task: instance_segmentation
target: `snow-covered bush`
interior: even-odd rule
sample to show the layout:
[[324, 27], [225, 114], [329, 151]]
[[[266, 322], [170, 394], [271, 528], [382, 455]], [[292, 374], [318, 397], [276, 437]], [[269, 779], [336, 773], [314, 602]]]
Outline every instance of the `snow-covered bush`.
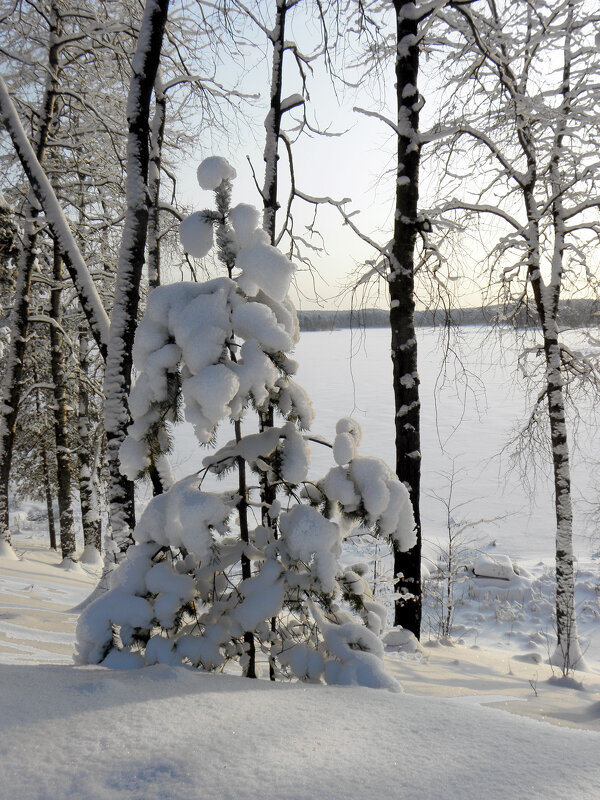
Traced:
[[[211, 444], [218, 425], [232, 425], [233, 438], [204, 459], [204, 470], [177, 483], [150, 502], [135, 529], [135, 544], [111, 577], [111, 588], [82, 612], [77, 629], [77, 662], [124, 666], [160, 663], [192, 665], [218, 671], [235, 661], [246, 675], [254, 675], [262, 658], [272, 677], [293, 676], [303, 680], [394, 688], [395, 682], [384, 673], [380, 637], [386, 613], [369, 595], [358, 572], [339, 566], [343, 540], [357, 525], [408, 550], [414, 543], [414, 522], [407, 490], [381, 460], [359, 456], [360, 428], [352, 419], [339, 420], [332, 450], [336, 464], [321, 480], [309, 480], [309, 449], [305, 436], [314, 416], [309, 399], [292, 378], [298, 366], [289, 354], [300, 337], [296, 315], [287, 295], [294, 267], [257, 226], [259, 213], [249, 205], [228, 208], [233, 170], [223, 158], [202, 163], [198, 172], [201, 185], [215, 189], [217, 210], [196, 213], [182, 223], [182, 243], [198, 254], [211, 248], [215, 229], [219, 257], [228, 275], [205, 282], [161, 286], [152, 292], [135, 340], [134, 357], [139, 376], [129, 398], [133, 421], [121, 452], [122, 472], [137, 478], [169, 448], [166, 423], [178, 419], [180, 401], [200, 443]], [[218, 492], [203, 489], [206, 474], [235, 473], [236, 489]], [[243, 435], [240, 421], [257, 413], [257, 433]]]

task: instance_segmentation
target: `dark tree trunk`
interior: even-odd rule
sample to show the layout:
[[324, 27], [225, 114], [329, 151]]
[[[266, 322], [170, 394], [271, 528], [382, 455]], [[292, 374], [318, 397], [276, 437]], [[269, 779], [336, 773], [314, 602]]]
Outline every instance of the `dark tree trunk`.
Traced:
[[398, 151], [395, 219], [389, 278], [391, 345], [395, 409], [396, 474], [409, 489], [415, 518], [417, 543], [410, 551], [403, 553], [396, 550], [394, 554], [395, 588], [400, 596], [395, 605], [395, 624], [411, 630], [419, 639], [421, 622], [421, 573], [420, 477], [421, 471], [419, 379], [417, 369], [417, 344], [414, 320], [414, 289], [415, 249], [418, 230], [418, 187], [420, 152], [418, 137], [420, 98], [417, 90], [419, 61], [418, 24], [408, 11], [415, 8], [412, 0], [394, 0], [397, 26], [396, 84], [398, 111]]
[[[245, 460], [238, 456], [237, 460], [238, 476], [238, 492], [240, 499], [237, 505], [241, 539], [246, 545], [249, 541], [247, 490]], [[244, 670], [244, 676], [251, 678], [256, 678], [255, 647], [253, 632], [245, 631], [244, 636], [245, 647], [248, 660]], [[252, 577], [251, 562], [244, 553], [241, 558], [242, 579], [246, 580]], [[236, 441], [240, 441], [242, 437], [241, 430], [241, 422], [235, 421], [235, 431]]]
[[79, 381], [78, 404], [78, 451], [79, 473], [79, 490], [84, 544], [84, 548], [95, 548], [100, 554], [101, 548], [101, 525], [97, 492], [95, 488], [95, 474], [96, 468], [93, 450], [93, 443], [90, 435], [89, 404], [89, 367], [88, 358], [89, 346], [87, 330], [80, 327], [79, 336]]
[[48, 523], [50, 546], [52, 550], [57, 550], [57, 544], [53, 505], [52, 491], [50, 478], [48, 461], [45, 449], [42, 454], [44, 481], [44, 487], [47, 511]]
[[[148, 222], [147, 251], [147, 264], [148, 286], [150, 291], [161, 284], [160, 258], [160, 195], [162, 152], [166, 119], [166, 95], [163, 89], [159, 70], [156, 77], [154, 87], [155, 110], [151, 125], [150, 151], [149, 160], [148, 178], [149, 200], [150, 204]], [[149, 475], [151, 482], [154, 496], [163, 493], [165, 489], [157, 464], [150, 464]]]
[[[38, 211], [34, 201], [34, 194], [30, 191], [24, 211], [24, 227], [23, 238], [18, 260], [18, 272], [10, 324], [11, 333], [9, 350], [5, 358], [0, 403], [0, 538], [10, 543], [8, 493], [13, 450], [22, 385], [23, 367], [27, 335], [32, 271], [36, 261], [36, 222]], [[49, 40], [47, 74], [47, 82], [40, 112], [34, 147], [38, 161], [43, 161], [47, 143], [48, 133], [54, 114], [59, 71], [59, 40], [61, 25], [57, 2], [53, 2], [49, 19]]]
[[275, 22], [270, 38], [273, 46], [271, 87], [270, 94], [270, 109], [265, 121], [266, 137], [265, 147], [263, 156], [265, 164], [265, 177], [262, 195], [264, 207], [263, 222], [263, 228], [269, 235], [271, 244], [275, 244], [276, 236], [276, 215], [279, 207], [277, 194], [278, 190], [278, 145], [281, 126], [282, 113], [281, 109], [283, 74], [283, 65], [285, 38], [285, 22], [287, 10], [286, 0], [277, 0]]
[[[263, 229], [268, 233], [271, 246], [276, 244], [276, 216], [279, 208], [278, 197], [278, 147], [281, 128], [282, 112], [281, 107], [283, 79], [283, 61], [285, 45], [285, 27], [287, 8], [287, 0], [277, 0], [275, 21], [270, 38], [273, 47], [270, 98], [270, 107], [265, 123], [266, 139], [263, 157], [265, 164], [265, 176], [262, 194], [263, 200]], [[276, 488], [270, 482], [266, 473], [260, 473], [261, 491], [261, 522], [263, 526], [271, 528], [275, 539], [278, 537], [277, 524], [269, 515], [269, 508], [276, 498]], [[266, 412], [259, 414], [259, 423], [261, 432], [274, 425], [274, 414], [272, 404]], [[276, 680], [273, 662], [269, 666], [269, 676], [271, 680]], [[271, 630], [276, 630], [276, 619], [271, 619]]]
[[132, 532], [135, 525], [134, 486], [119, 470], [119, 451], [126, 434], [130, 419], [127, 399], [131, 384], [132, 350], [137, 321], [140, 287], [144, 264], [150, 201], [148, 188], [150, 100], [158, 69], [169, 0], [147, 0], [133, 65], [134, 72], [130, 87], [128, 104], [127, 210], [117, 273], [105, 378], [107, 452], [109, 468], [109, 492], [111, 528], [114, 546], [114, 559], [118, 560], [132, 542]]
[[62, 352], [63, 337], [61, 331], [62, 271], [62, 260], [59, 248], [55, 243], [53, 263], [53, 286], [50, 296], [50, 317], [53, 323], [50, 327], [51, 374], [52, 374], [54, 398], [54, 423], [56, 447], [57, 475], [57, 494], [59, 513], [61, 551], [63, 559], [76, 560], [76, 548], [71, 491], [71, 451], [68, 437], [66, 391], [63, 357]]
[[162, 88], [160, 73], [156, 76], [154, 93], [155, 103], [155, 111], [151, 126], [151, 145], [148, 184], [149, 188], [150, 204], [148, 226], [148, 259], [147, 270], [149, 291], [161, 284], [160, 261], [160, 195], [161, 173], [162, 151], [166, 118], [166, 96]]

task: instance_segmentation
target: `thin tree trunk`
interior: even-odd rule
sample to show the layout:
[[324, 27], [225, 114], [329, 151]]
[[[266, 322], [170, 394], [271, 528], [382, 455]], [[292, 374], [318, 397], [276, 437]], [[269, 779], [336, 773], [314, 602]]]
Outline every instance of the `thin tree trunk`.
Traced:
[[[229, 213], [229, 205], [231, 190], [231, 185], [228, 180], [226, 190], [217, 195], [217, 209], [223, 221], [217, 227], [217, 241], [219, 249], [219, 257], [227, 270], [230, 279], [236, 262], [232, 251], [229, 247], [230, 233], [224, 221]], [[239, 499], [237, 503], [238, 517], [241, 541], [248, 545], [249, 541], [248, 508], [248, 495], [245, 460], [241, 456], [236, 458], [238, 478], [238, 493]], [[243, 637], [248, 660], [244, 668], [244, 677], [256, 678], [256, 649], [254, 635], [251, 631], [245, 631]], [[241, 557], [241, 568], [243, 581], [252, 577], [252, 568], [251, 561], [244, 552]], [[237, 419], [234, 423], [235, 441], [239, 442], [242, 438], [241, 422]], [[237, 356], [232, 343], [229, 347], [229, 356], [232, 362], [237, 362]]]
[[118, 561], [132, 542], [132, 532], [135, 525], [134, 484], [121, 474], [119, 466], [119, 451], [130, 421], [127, 399], [131, 384], [132, 350], [137, 321], [140, 286], [144, 263], [149, 211], [148, 178], [151, 94], [158, 69], [163, 36], [168, 10], [169, 0], [147, 0], [133, 63], [133, 73], [128, 99], [127, 210], [117, 273], [105, 378], [105, 419], [109, 473], [110, 520], [114, 549], [114, 559]]
[[417, 343], [414, 319], [414, 255], [418, 230], [418, 189], [420, 150], [418, 135], [420, 99], [417, 89], [419, 60], [418, 24], [409, 11], [415, 7], [412, 0], [394, 0], [397, 27], [396, 82], [398, 113], [398, 145], [395, 219], [389, 278], [391, 343], [395, 413], [396, 475], [409, 489], [414, 513], [417, 542], [406, 554], [395, 549], [394, 558], [395, 589], [400, 596], [395, 605], [395, 624], [411, 630], [419, 639], [421, 623], [421, 558], [420, 479], [421, 470], [419, 378], [417, 368]]
[[[539, 264], [529, 266], [529, 274], [542, 331], [546, 369], [546, 395], [551, 442], [555, 501], [556, 531], [555, 557], [556, 561], [556, 602], [557, 648], [550, 661], [567, 672], [581, 661], [582, 655], [578, 645], [574, 594], [575, 588], [572, 536], [573, 520], [570, 475], [570, 462], [565, 403], [565, 390], [562, 372], [562, 359], [557, 320], [560, 291], [560, 280], [550, 287], [543, 287]], [[555, 231], [555, 260], [560, 255], [561, 261], [564, 242], [559, 231]]]
[[[47, 510], [48, 524], [50, 545], [51, 549], [57, 550], [56, 530], [53, 506], [52, 483], [50, 472], [50, 467], [48, 461], [47, 451], [42, 441], [42, 463], [44, 490]], [[35, 391], [35, 402], [36, 412], [40, 417], [41, 413], [41, 407], [39, 395], [39, 390]], [[34, 366], [33, 375], [34, 383], [38, 384], [38, 376]]]
[[263, 156], [265, 164], [265, 176], [262, 194], [264, 207], [263, 218], [263, 228], [269, 235], [272, 246], [276, 242], [276, 214], [279, 207], [277, 195], [278, 191], [278, 146], [281, 127], [282, 113], [281, 109], [283, 74], [283, 65], [285, 38], [285, 22], [287, 10], [286, 0], [276, 0], [276, 11], [275, 22], [270, 37], [273, 46], [271, 87], [270, 92], [270, 109], [265, 120], [266, 140]]
[[55, 525], [53, 506], [53, 502], [47, 455], [45, 450], [43, 450], [42, 457], [44, 480], [44, 487], [47, 510], [48, 523], [50, 546], [52, 550], [57, 550], [57, 543]]
[[[56, 530], [53, 507], [52, 484], [46, 448], [42, 445], [42, 462], [44, 489], [47, 511], [49, 535], [50, 545], [51, 549], [57, 550]], [[35, 398], [36, 411], [39, 416], [41, 412], [39, 397], [39, 391], [36, 389]], [[34, 382], [37, 383], [38, 379], [34, 368]]]
[[71, 453], [67, 425], [67, 411], [65, 378], [62, 351], [63, 338], [61, 330], [62, 272], [62, 260], [59, 247], [55, 242], [53, 264], [53, 278], [54, 284], [50, 296], [50, 316], [53, 322], [50, 326], [51, 371], [54, 387], [54, 422], [56, 446], [57, 474], [57, 495], [59, 511], [61, 553], [63, 560], [76, 560], [76, 546], [71, 493]]
[[[287, 8], [287, 0], [277, 0], [275, 21], [270, 37], [273, 47], [270, 98], [270, 108], [265, 121], [266, 138], [263, 156], [265, 164], [265, 175], [262, 193], [263, 203], [263, 228], [269, 236], [270, 244], [274, 246], [276, 242], [276, 218], [279, 207], [278, 198], [278, 165], [279, 159], [278, 148], [282, 117], [281, 107], [283, 80], [283, 63], [285, 43], [285, 27]], [[261, 493], [261, 524], [272, 530], [274, 539], [278, 538], [277, 523], [269, 515], [269, 510], [276, 497], [276, 487], [269, 481], [266, 473], [260, 473]], [[261, 432], [273, 426], [274, 422], [273, 404], [269, 404], [267, 411], [259, 414], [259, 427]], [[269, 668], [269, 680], [275, 680], [274, 662], [270, 659]], [[271, 619], [271, 631], [276, 632], [276, 619]]]
[[[238, 492], [240, 499], [237, 505], [241, 540], [247, 544], [249, 539], [247, 492], [245, 462], [243, 458], [237, 457], [238, 471]], [[244, 675], [249, 678], [256, 678], [256, 656], [254, 634], [247, 630], [244, 634], [245, 647], [248, 660], [244, 670]], [[241, 560], [242, 577], [244, 581], [252, 577], [251, 563], [247, 555], [243, 554]], [[239, 442], [242, 438], [240, 421], [234, 423], [236, 441]]]
[[546, 359], [548, 382], [547, 396], [552, 448], [557, 529], [555, 546], [557, 647], [552, 659], [566, 673], [581, 662], [582, 654], [578, 644], [575, 604], [575, 582], [572, 534], [573, 524], [569, 453], [565, 405], [565, 390], [562, 372], [563, 366], [557, 324], [560, 293], [562, 284], [565, 243], [565, 212], [563, 204], [562, 189], [564, 182], [560, 173], [560, 163], [567, 123], [572, 107], [571, 79], [573, 3], [569, 3], [565, 31], [561, 108], [558, 115], [555, 139], [550, 167], [553, 202], [554, 251], [553, 256], [551, 285], [554, 289], [554, 295], [551, 299], [552, 327], [545, 325], [544, 348]]
[[100, 555], [101, 547], [101, 527], [98, 498], [94, 483], [95, 461], [92, 451], [93, 444], [91, 440], [89, 420], [89, 394], [88, 390], [89, 374], [88, 354], [89, 350], [88, 334], [86, 328], [80, 328], [79, 335], [79, 382], [78, 405], [78, 442], [79, 486], [80, 502], [84, 544], [84, 560], [92, 553], [88, 551], [96, 550]]
[[[22, 385], [23, 367], [27, 335], [32, 271], [36, 260], [36, 219], [38, 214], [34, 195], [31, 190], [28, 195], [24, 211], [24, 226], [23, 239], [19, 255], [16, 286], [10, 322], [9, 350], [4, 360], [4, 371], [0, 395], [0, 539], [10, 545], [9, 515], [9, 484], [13, 450]], [[50, 6], [49, 25], [47, 79], [34, 146], [37, 161], [44, 161], [49, 128], [54, 114], [59, 71], [59, 41], [61, 25], [57, 1]]]
[[[162, 152], [166, 119], [166, 95], [164, 91], [159, 69], [154, 84], [154, 90], [155, 110], [150, 129], [150, 148], [148, 174], [149, 209], [147, 243], [147, 264], [148, 286], [149, 291], [161, 285], [160, 256], [160, 195]], [[167, 487], [157, 464], [151, 464], [149, 471], [154, 496], [163, 493]], [[162, 459], [167, 459], [163, 454]]]
[[161, 284], [160, 261], [160, 194], [162, 151], [166, 118], [166, 95], [163, 88], [159, 70], [155, 80], [154, 89], [155, 110], [151, 125], [151, 145], [148, 181], [150, 200], [150, 204], [148, 224], [148, 259], [147, 270], [149, 291]]

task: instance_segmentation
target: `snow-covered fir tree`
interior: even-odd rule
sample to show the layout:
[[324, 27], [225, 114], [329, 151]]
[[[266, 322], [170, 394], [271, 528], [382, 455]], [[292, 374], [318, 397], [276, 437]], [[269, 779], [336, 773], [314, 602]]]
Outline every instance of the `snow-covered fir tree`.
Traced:
[[[414, 522], [408, 491], [382, 460], [358, 456], [359, 425], [348, 417], [338, 422], [332, 449], [335, 464], [321, 480], [309, 479], [309, 428], [314, 414], [307, 395], [292, 378], [298, 367], [290, 354], [299, 337], [297, 317], [287, 294], [295, 266], [268, 241], [255, 208], [244, 203], [230, 209], [231, 184], [236, 172], [225, 159], [213, 156], [200, 164], [198, 178], [201, 188], [215, 191], [216, 210], [195, 212], [181, 223], [180, 239], [188, 254], [202, 259], [215, 246], [228, 275], [200, 283], [182, 283], [158, 287], [151, 294], [136, 336], [134, 358], [139, 376], [129, 398], [133, 422], [121, 450], [121, 469], [132, 480], [154, 466], [164, 471], [164, 455], [169, 449], [168, 425], [179, 418], [181, 399], [200, 445], [214, 444], [217, 427], [230, 424], [235, 437], [204, 459], [204, 470], [172, 484], [166, 492], [151, 499], [135, 530], [135, 544], [111, 576], [110, 590], [85, 608], [78, 622], [76, 662], [121, 667], [159, 663], [192, 665], [208, 670], [221, 670], [234, 661], [246, 676], [259, 675], [261, 660], [275, 677], [394, 688], [395, 682], [384, 672], [380, 637], [387, 611], [367, 595], [360, 569], [344, 569], [339, 562], [344, 539], [358, 526], [407, 550], [415, 543]], [[218, 475], [234, 472], [236, 487], [217, 491], [205, 489], [209, 472]], [[261, 524], [261, 487], [272, 485], [275, 498], [267, 510], [270, 525]], [[275, 425], [261, 430], [257, 419], [269, 404], [279, 415]], [[245, 433], [256, 415], [258, 433]]]

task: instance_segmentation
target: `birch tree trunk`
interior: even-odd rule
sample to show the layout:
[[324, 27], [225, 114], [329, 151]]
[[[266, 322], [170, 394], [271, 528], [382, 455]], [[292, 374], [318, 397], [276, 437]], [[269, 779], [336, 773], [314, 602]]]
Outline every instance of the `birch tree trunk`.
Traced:
[[421, 100], [417, 90], [419, 65], [418, 24], [409, 12], [414, 6], [412, 0], [393, 0], [396, 19], [396, 87], [398, 111], [396, 209], [389, 278], [391, 343], [395, 412], [396, 475], [409, 488], [414, 514], [417, 537], [417, 544], [407, 553], [394, 550], [395, 590], [400, 596], [395, 605], [395, 623], [411, 631], [419, 638], [421, 623], [421, 560], [420, 479], [421, 467], [419, 378], [417, 368], [417, 342], [414, 321], [414, 254], [418, 229], [418, 189], [420, 150], [418, 131]]
[[277, 194], [278, 188], [278, 146], [281, 127], [282, 112], [281, 108], [283, 76], [283, 64], [285, 41], [285, 24], [287, 8], [286, 0], [276, 0], [276, 13], [274, 25], [269, 37], [273, 46], [272, 63], [272, 72], [270, 94], [270, 108], [265, 120], [266, 138], [263, 157], [265, 164], [265, 176], [262, 194], [264, 207], [263, 220], [263, 228], [269, 235], [271, 244], [275, 245], [276, 235], [276, 215], [279, 207]]
[[[4, 362], [4, 370], [0, 396], [0, 540], [10, 546], [9, 513], [9, 503], [8, 499], [11, 465], [22, 385], [23, 367], [27, 335], [32, 271], [36, 261], [36, 241], [37, 235], [36, 222], [38, 211], [34, 193], [30, 190], [25, 204], [23, 237], [19, 253], [16, 286], [10, 322], [10, 340]], [[38, 161], [43, 161], [47, 145], [48, 133], [54, 114], [59, 72], [59, 42], [61, 23], [57, 0], [51, 3], [49, 18], [47, 79], [34, 141], [34, 150]]]
[[135, 525], [134, 484], [121, 474], [119, 467], [119, 451], [130, 421], [127, 399], [131, 383], [132, 350], [137, 321], [140, 285], [144, 265], [150, 200], [148, 190], [150, 100], [158, 69], [164, 30], [168, 12], [169, 0], [147, 0], [133, 63], [133, 73], [127, 104], [127, 114], [129, 130], [127, 160], [127, 209], [118, 265], [105, 376], [105, 420], [109, 474], [110, 522], [114, 549], [113, 558], [118, 561], [132, 541], [132, 532]]
[[573, 519], [570, 472], [570, 449], [568, 441], [562, 354], [559, 338], [558, 313], [563, 276], [566, 222], [562, 196], [564, 181], [561, 175], [561, 155], [572, 104], [571, 89], [571, 41], [573, 22], [573, 3], [568, 3], [563, 52], [562, 100], [557, 119], [555, 135], [550, 162], [550, 182], [552, 189], [552, 211], [554, 240], [550, 286], [543, 287], [539, 270], [530, 273], [534, 296], [543, 334], [546, 369], [546, 393], [551, 441], [555, 498], [556, 531], [555, 552], [556, 576], [556, 609], [557, 647], [551, 659], [552, 663], [560, 667], [565, 674], [581, 663], [582, 656], [577, 637], [573, 543]]
[[55, 243], [53, 262], [53, 286], [50, 296], [50, 349], [51, 372], [53, 381], [54, 405], [53, 411], [56, 448], [57, 474], [57, 495], [59, 511], [60, 535], [60, 545], [63, 562], [76, 561], [76, 548], [71, 491], [71, 453], [67, 428], [67, 411], [65, 378], [62, 351], [63, 337], [61, 331], [62, 260], [58, 244]]

